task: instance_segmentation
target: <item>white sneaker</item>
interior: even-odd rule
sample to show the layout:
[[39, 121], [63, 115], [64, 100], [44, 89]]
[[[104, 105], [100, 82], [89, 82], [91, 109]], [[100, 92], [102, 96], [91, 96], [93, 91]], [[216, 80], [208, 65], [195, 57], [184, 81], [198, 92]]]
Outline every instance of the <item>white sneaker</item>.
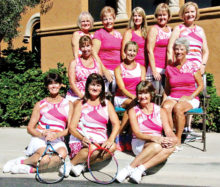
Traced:
[[137, 166], [131, 174], [130, 177], [131, 181], [132, 179], [135, 183], [139, 184], [137, 183], [140, 183], [142, 177], [143, 171], [141, 171]]
[[126, 167], [119, 171], [116, 177], [116, 180], [121, 183], [128, 177], [130, 176], [134, 169], [134, 167], [133, 169], [130, 165]]
[[11, 160], [9, 160], [3, 167], [3, 173], [9, 173], [10, 172], [12, 167], [18, 164], [20, 164], [21, 160], [23, 160], [27, 158], [25, 157], [21, 157]]
[[14, 166], [11, 168], [11, 173], [14, 174], [29, 174], [31, 169], [31, 166], [23, 164], [18, 164]]
[[[71, 170], [72, 164], [70, 163], [66, 163], [65, 171], [64, 176], [67, 178], [69, 175]], [[64, 166], [62, 165], [59, 170], [60, 174], [64, 175], [63, 174], [64, 170]]]
[[72, 165], [71, 170], [74, 174], [75, 176], [79, 176], [85, 168], [87, 166], [84, 164], [76, 164], [78, 165], [73, 166], [75, 165]]

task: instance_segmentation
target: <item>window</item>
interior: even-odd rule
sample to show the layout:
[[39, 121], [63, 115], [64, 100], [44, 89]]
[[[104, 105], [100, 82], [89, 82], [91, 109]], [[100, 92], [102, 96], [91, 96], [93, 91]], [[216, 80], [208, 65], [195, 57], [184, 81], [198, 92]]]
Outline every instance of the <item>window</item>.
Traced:
[[216, 6], [220, 6], [220, 0], [187, 0], [184, 2], [190, 2], [188, 1], [194, 2], [198, 4], [199, 8], [204, 8]]
[[106, 6], [110, 6], [116, 10], [114, 11], [118, 10], [116, 8], [116, 0], [89, 0], [89, 11], [93, 17], [94, 19], [94, 21], [100, 21], [100, 13], [103, 7]]
[[161, 3], [166, 3], [166, 0], [132, 0], [132, 9], [136, 7], [142, 7], [145, 11], [146, 15], [150, 15], [154, 14], [155, 10], [157, 5]]

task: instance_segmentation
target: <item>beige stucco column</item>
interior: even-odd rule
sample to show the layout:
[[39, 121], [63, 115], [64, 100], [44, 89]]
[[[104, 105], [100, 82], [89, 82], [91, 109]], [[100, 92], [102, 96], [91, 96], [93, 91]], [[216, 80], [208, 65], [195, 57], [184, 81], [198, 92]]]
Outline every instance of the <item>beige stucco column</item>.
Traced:
[[169, 0], [169, 6], [172, 13], [173, 14], [180, 12], [179, 11], [179, 4], [180, 6], [179, 2], [180, 4], [179, 0]]
[[128, 17], [126, 9], [127, 9], [126, 0], [117, 0], [117, 11], [116, 20], [123, 19], [127, 19]]

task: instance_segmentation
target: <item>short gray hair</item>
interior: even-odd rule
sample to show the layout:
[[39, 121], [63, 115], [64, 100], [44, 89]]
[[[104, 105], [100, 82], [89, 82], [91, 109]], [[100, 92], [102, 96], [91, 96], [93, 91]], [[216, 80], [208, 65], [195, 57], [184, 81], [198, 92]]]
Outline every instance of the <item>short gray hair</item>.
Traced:
[[190, 44], [187, 38], [183, 37], [182, 37], [180, 38], [179, 38], [175, 40], [173, 48], [174, 48], [178, 45], [184, 45], [186, 49], [187, 54], [189, 51]]
[[90, 21], [90, 26], [91, 24], [90, 29], [92, 29], [93, 28], [94, 20], [92, 16], [89, 12], [85, 11], [84, 11], [82, 12], [81, 12], [78, 18], [77, 24], [80, 29], [81, 29], [81, 23], [82, 17], [87, 16], [88, 16], [88, 17]]

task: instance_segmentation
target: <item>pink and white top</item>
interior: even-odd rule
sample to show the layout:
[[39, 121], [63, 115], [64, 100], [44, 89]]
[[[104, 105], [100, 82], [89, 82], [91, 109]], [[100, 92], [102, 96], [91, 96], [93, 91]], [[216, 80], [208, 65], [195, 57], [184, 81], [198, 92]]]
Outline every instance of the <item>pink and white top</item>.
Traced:
[[[138, 63], [136, 63], [136, 67], [135, 68], [130, 70], [131, 69], [127, 69], [123, 64], [120, 64], [121, 74], [125, 87], [131, 94], [136, 95], [136, 88], [137, 84], [141, 81], [141, 65]], [[116, 94], [116, 96], [124, 96], [124, 95], [120, 89], [117, 89]]]
[[[79, 30], [80, 31], [75, 31], [79, 33], [80, 37], [84, 36], [84, 35], [88, 35], [86, 34], [83, 32]], [[79, 48], [79, 52], [77, 53], [79, 53], [78, 57], [80, 57], [82, 54], [82, 52]], [[89, 35], [92, 40], [94, 37], [94, 35], [93, 34], [89, 34], [88, 37]]]
[[65, 130], [69, 112], [69, 102], [67, 99], [63, 98], [62, 101], [56, 104], [51, 103], [46, 100], [46, 98], [40, 101], [40, 117], [37, 128], [40, 132], [46, 129], [46, 125], [50, 125], [50, 130], [54, 131], [55, 132], [59, 132]]
[[[166, 76], [169, 82], [170, 90], [170, 96], [174, 98], [180, 98], [183, 96], [191, 96], [192, 94], [196, 89], [196, 83], [194, 75], [199, 69], [199, 68], [195, 62], [189, 60], [187, 61], [186, 61], [184, 65], [179, 69], [174, 65], [176, 64], [170, 65], [168, 65], [166, 69]], [[197, 96], [196, 99], [199, 99]]]
[[98, 54], [104, 66], [109, 70], [115, 71], [113, 70], [120, 64], [121, 60], [120, 54], [122, 38], [121, 33], [115, 30], [113, 35], [109, 33], [105, 30], [104, 29], [100, 29], [96, 31], [94, 35], [94, 39], [101, 41], [101, 45], [100, 47], [99, 54]]
[[[75, 74], [75, 83], [77, 87], [81, 92], [82, 93], [84, 94], [85, 92], [85, 87], [86, 81], [89, 75], [93, 73], [99, 73], [99, 66], [95, 59], [93, 59], [94, 65], [92, 68], [88, 68], [84, 66], [80, 58], [78, 58], [76, 59]], [[69, 91], [68, 89], [67, 95], [76, 96], [76, 94], [70, 89]]]
[[138, 51], [137, 55], [136, 56], [135, 61], [139, 63], [145, 67], [145, 38], [138, 35], [132, 30], [132, 36], [131, 41], [133, 41], [137, 43], [139, 48]]
[[[98, 143], [102, 143], [106, 141], [108, 137], [107, 136], [107, 124], [109, 119], [108, 106], [108, 100], [105, 100], [106, 106], [103, 107], [100, 103], [98, 106], [93, 106], [87, 103], [83, 104], [82, 107], [80, 119], [79, 123], [80, 123], [83, 125], [88, 136]], [[77, 130], [81, 133], [83, 134], [82, 130], [80, 127], [80, 125], [78, 125]]]
[[200, 68], [200, 66], [202, 62], [202, 54], [203, 40], [202, 35], [203, 37], [204, 33], [203, 29], [199, 26], [195, 25], [195, 27], [193, 28], [186, 27], [184, 24], [180, 24], [179, 26], [180, 30], [180, 34], [179, 37], [183, 37], [187, 38], [190, 44], [190, 48], [188, 53], [187, 55], [187, 59], [194, 61]]
[[[161, 118], [160, 114], [160, 110], [161, 110], [160, 106], [153, 104], [153, 113], [148, 115], [143, 112], [139, 106], [135, 106], [134, 108], [140, 131], [141, 132], [145, 134], [156, 136], [162, 136], [162, 130], [163, 130]], [[133, 138], [137, 138], [136, 137], [133, 133]]]

